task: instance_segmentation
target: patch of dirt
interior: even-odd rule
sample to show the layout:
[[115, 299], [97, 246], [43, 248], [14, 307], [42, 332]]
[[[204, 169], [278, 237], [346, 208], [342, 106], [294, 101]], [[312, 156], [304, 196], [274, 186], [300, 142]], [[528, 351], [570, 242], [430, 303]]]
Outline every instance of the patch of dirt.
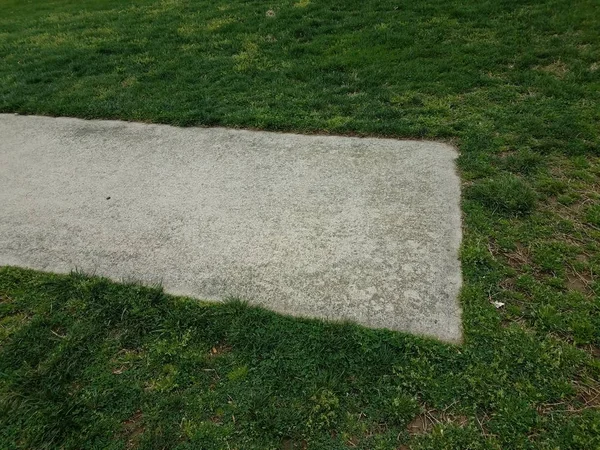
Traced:
[[465, 416], [461, 415], [457, 415], [459, 416], [452, 416], [451, 420], [449, 420], [460, 427], [464, 427], [468, 425], [469, 423], [469, 418]]
[[219, 415], [213, 415], [209, 420], [213, 423], [219, 425], [223, 424], [222, 423], [222, 417]]
[[517, 244], [515, 250], [511, 252], [504, 252], [503, 254], [507, 260], [509, 265], [514, 269], [518, 271], [521, 270], [524, 265], [532, 265], [530, 252], [527, 248], [520, 244]]
[[469, 424], [469, 418], [465, 416], [450, 414], [444, 411], [430, 410], [426, 410], [414, 418], [407, 426], [407, 431], [412, 435], [428, 434], [435, 425], [442, 423], [451, 423], [460, 427], [463, 427]]
[[0, 293], [0, 303], [11, 303], [13, 300], [6, 294]]
[[346, 440], [346, 445], [352, 448], [358, 447], [359, 443], [360, 445], [360, 440], [358, 437], [352, 436]]
[[295, 441], [291, 439], [284, 439], [282, 443], [282, 445], [281, 449], [284, 450], [305, 450], [308, 448], [308, 444], [305, 440], [299, 441]]
[[584, 294], [589, 295], [590, 291], [589, 290], [589, 285], [591, 282], [591, 280], [587, 279], [582, 274], [575, 272], [576, 273], [570, 272], [567, 275], [567, 280], [566, 285], [569, 290], [573, 290]]
[[433, 427], [433, 423], [429, 420], [425, 414], [420, 414], [407, 425], [407, 431], [412, 435], [425, 434], [431, 431]]
[[536, 67], [537, 69], [554, 75], [560, 78], [564, 77], [568, 72], [569, 70], [566, 64], [564, 64], [560, 59], [550, 64], [545, 66], [540, 66]]
[[213, 357], [217, 357], [227, 353], [231, 351], [232, 347], [223, 343], [220, 343], [210, 349], [210, 356]]
[[141, 410], [137, 410], [130, 418], [123, 422], [123, 436], [127, 439], [126, 449], [133, 449], [137, 448], [141, 436], [145, 430], [145, 429], [142, 423], [143, 421], [143, 415]]
[[515, 287], [515, 279], [511, 277], [507, 278], [506, 278], [501, 281], [500, 280], [499, 287], [500, 287], [505, 290], [513, 290]]
[[387, 424], [383, 423], [376, 423], [368, 429], [364, 436], [368, 438], [370, 438], [374, 436], [383, 434], [387, 432], [389, 430]]
[[600, 408], [600, 383], [593, 386], [582, 387], [578, 396], [577, 395], [577, 400], [583, 404], [585, 409], [590, 408], [596, 409]]
[[572, 400], [566, 400], [555, 403], [549, 403], [540, 405], [536, 408], [540, 415], [545, 415], [556, 412], [576, 414], [589, 409], [600, 409], [600, 383], [587, 384], [576, 382], [575, 383], [578, 393]]

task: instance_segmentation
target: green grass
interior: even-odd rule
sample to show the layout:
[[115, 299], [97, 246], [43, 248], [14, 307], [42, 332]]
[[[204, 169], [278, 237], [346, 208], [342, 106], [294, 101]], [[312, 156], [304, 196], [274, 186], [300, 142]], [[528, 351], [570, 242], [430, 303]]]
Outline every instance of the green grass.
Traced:
[[[58, 276], [11, 268], [0, 269], [0, 449], [20, 448], [381, 449], [405, 448], [600, 448], [600, 153], [600, 4], [594, 0], [361, 2], [322, 0], [251, 2], [60, 0], [31, 2], [0, 0], [0, 111], [146, 121], [186, 125], [218, 125], [292, 131], [424, 138], [450, 141], [460, 149], [459, 168], [464, 187], [462, 265], [465, 344], [456, 347], [392, 332], [288, 318], [239, 304], [209, 305], [164, 295], [160, 290], [113, 283], [80, 275]], [[493, 300], [506, 305], [496, 310]]]
[[536, 193], [526, 182], [514, 175], [510, 174], [504, 174], [497, 178], [486, 179], [470, 186], [466, 193], [466, 197], [479, 202], [494, 211], [501, 214], [518, 216], [530, 213], [535, 208], [536, 202]]
[[502, 327], [497, 313], [479, 300], [477, 293], [467, 288], [469, 343], [459, 348], [393, 332], [369, 330], [358, 326], [287, 318], [235, 302], [222, 305], [201, 304], [194, 300], [166, 296], [160, 289], [117, 284], [76, 274], [69, 276], [48, 275], [15, 268], [0, 269], [2, 331], [0, 349], [0, 422], [6, 448], [194, 448], [211, 449], [326, 448], [396, 449], [410, 440], [407, 425], [420, 415], [440, 423], [409, 441], [416, 448], [596, 448], [600, 443], [600, 416], [588, 403], [597, 392], [598, 366], [587, 353], [546, 333], [527, 330], [513, 322]]

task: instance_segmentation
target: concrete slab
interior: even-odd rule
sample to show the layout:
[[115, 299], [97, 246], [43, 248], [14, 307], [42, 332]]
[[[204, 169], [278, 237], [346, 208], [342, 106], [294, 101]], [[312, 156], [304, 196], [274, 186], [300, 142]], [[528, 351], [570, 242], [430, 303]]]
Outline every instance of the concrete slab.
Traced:
[[457, 252], [461, 241], [460, 187], [454, 164], [456, 153], [452, 147], [441, 143], [325, 136], [310, 136], [213, 128], [183, 128], [122, 122], [0, 115], [0, 263], [64, 273], [76, 268], [113, 278], [162, 283], [168, 292], [212, 300], [235, 296], [282, 313], [336, 320], [350, 320], [369, 326], [412, 332], [458, 343], [461, 338], [461, 316], [457, 295], [462, 281]]

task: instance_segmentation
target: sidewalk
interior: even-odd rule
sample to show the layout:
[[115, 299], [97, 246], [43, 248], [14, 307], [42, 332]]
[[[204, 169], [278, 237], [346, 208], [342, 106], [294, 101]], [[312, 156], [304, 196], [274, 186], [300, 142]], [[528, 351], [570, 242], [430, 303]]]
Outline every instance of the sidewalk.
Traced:
[[460, 183], [455, 171], [456, 151], [445, 143], [300, 135], [211, 128], [181, 128], [110, 121], [0, 115], [0, 265], [14, 265], [65, 273], [76, 268], [111, 278], [163, 284], [166, 291], [215, 301], [234, 296], [282, 313], [335, 320], [350, 320], [369, 326], [414, 332], [457, 343], [461, 338], [460, 308], [457, 299], [461, 278], [458, 254], [461, 236]]

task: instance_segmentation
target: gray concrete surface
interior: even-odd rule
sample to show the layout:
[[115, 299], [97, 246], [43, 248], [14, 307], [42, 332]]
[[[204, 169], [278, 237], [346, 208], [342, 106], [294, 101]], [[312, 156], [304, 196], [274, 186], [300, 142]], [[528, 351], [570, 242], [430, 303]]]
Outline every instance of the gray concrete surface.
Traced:
[[461, 235], [459, 180], [455, 172], [455, 151], [445, 143], [270, 133], [216, 128], [182, 128], [121, 122], [0, 115], [0, 263], [63, 273], [76, 268], [118, 280], [127, 279], [149, 283], [162, 282], [167, 292], [214, 300], [235, 296], [282, 313], [336, 320], [350, 320], [369, 326], [412, 332], [454, 342], [461, 340], [461, 313], [457, 299], [462, 277], [457, 256]]

